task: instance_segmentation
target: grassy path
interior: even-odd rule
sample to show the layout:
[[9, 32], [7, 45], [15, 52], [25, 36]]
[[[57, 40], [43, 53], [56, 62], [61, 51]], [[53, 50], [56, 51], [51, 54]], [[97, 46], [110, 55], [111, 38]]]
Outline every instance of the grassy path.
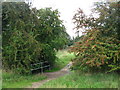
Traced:
[[57, 54], [58, 60], [56, 61], [55, 68], [54, 68], [50, 71], [46, 72], [43, 74], [42, 75], [40, 74], [28, 76], [19, 75], [15, 75], [11, 73], [3, 73], [3, 88], [26, 88], [24, 87], [31, 88], [118, 88], [120, 81], [120, 76], [114, 73], [105, 74], [103, 73], [81, 73], [83, 72], [77, 73], [73, 71], [69, 75], [69, 70], [67, 66], [66, 65], [75, 57], [73, 53], [69, 53], [65, 50], [61, 50], [63, 51], [58, 51]]
[[75, 57], [73, 53], [68, 53], [67, 50], [60, 50], [59, 52], [58, 50], [56, 57], [57, 55], [58, 59], [55, 64], [54, 68], [52, 70], [45, 73], [43, 73], [43, 76], [47, 77], [47, 79], [37, 82], [32, 83], [32, 85], [27, 87], [28, 88], [39, 88], [44, 84], [49, 81], [52, 80], [56, 79], [67, 74], [69, 74], [69, 67], [65, 65], [67, 65], [70, 61], [71, 63], [71, 59], [73, 59]]
[[57, 78], [61, 76], [63, 76], [69, 73], [69, 69], [66, 65], [66, 67], [60, 70], [61, 71], [51, 72], [47, 72], [43, 74], [43, 75], [47, 77], [48, 78], [44, 80], [39, 82], [33, 82], [35, 83], [31, 84], [33, 85], [26, 88], [40, 88], [40, 86], [49, 81]]
[[68, 69], [66, 68], [68, 67], [65, 67], [71, 60], [72, 59], [75, 57], [73, 53], [68, 53], [67, 50], [62, 50], [58, 51], [56, 56], [59, 58], [56, 60], [54, 68], [49, 71], [47, 71], [43, 74], [39, 73], [41, 74], [31, 75], [25, 75], [15, 74], [11, 72], [7, 72], [3, 71], [2, 75], [3, 77], [3, 81], [2, 88], [21, 88], [30, 87], [28, 88], [32, 87], [35, 88], [39, 87], [38, 88], [43, 84], [49, 81], [57, 78], [61, 76], [65, 76], [64, 75], [69, 73]]

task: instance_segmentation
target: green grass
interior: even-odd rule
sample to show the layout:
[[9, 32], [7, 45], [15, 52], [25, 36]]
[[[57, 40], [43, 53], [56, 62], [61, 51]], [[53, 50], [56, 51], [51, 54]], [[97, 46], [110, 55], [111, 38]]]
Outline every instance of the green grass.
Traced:
[[[71, 72], [71, 73], [62, 77], [58, 78], [54, 80], [52, 80], [42, 85], [40, 88], [118, 88], [118, 78], [120, 78], [120, 76], [118, 76], [118, 75], [114, 73], [110, 74], [105, 74], [101, 73], [93, 74], [94, 73], [90, 74], [80, 73], [79, 74], [74, 72]], [[55, 68], [50, 71], [52, 72], [58, 70], [59, 70], [68, 64], [71, 60], [71, 59], [75, 58], [74, 54], [72, 52], [71, 54], [64, 50], [60, 51], [58, 51], [57, 54], [58, 60], [57, 60]]]
[[30, 85], [32, 85], [33, 81], [34, 82], [40, 81], [46, 79], [46, 77], [42, 75], [39, 74], [35, 75], [27, 75], [29, 76], [25, 75], [22, 75], [14, 74], [10, 72], [9, 73], [7, 72], [3, 72], [3, 81], [2, 85], [3, 83], [2, 88], [21, 88], [26, 87]]
[[54, 68], [46, 72], [52, 72], [57, 71], [63, 68], [74, 58], [75, 58], [75, 55], [72, 53], [68, 53], [68, 51], [66, 50], [59, 50], [56, 55], [58, 59], [56, 60]]
[[[26, 87], [30, 85], [34, 82], [40, 81], [41, 80], [46, 79], [46, 77], [39, 74], [35, 75], [31, 75], [25, 76], [27, 75], [22, 75], [14, 74], [10, 72], [3, 72], [3, 76], [2, 74], [3, 78], [3, 83], [2, 87], [5, 88], [22, 88]], [[57, 71], [61, 69], [69, 63], [72, 58], [74, 58], [74, 55], [69, 53], [65, 50], [60, 50], [62, 51], [58, 51], [57, 54], [58, 60], [56, 62], [55, 67], [51, 70], [46, 72], [52, 72]]]
[[52, 80], [42, 85], [40, 88], [118, 88], [118, 77], [120, 77], [116, 74], [104, 74], [100, 73], [96, 74], [83, 74], [79, 75], [81, 74], [71, 73], [73, 74], [69, 74], [65, 76], [58, 78], [54, 80]]
[[2, 70], [0, 68], [0, 90], [2, 89]]

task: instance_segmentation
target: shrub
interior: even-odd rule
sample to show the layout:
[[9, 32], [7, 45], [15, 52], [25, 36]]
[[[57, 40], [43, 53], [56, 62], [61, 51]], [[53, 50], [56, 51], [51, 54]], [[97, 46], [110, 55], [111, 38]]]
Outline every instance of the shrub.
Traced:
[[[76, 43], [71, 49], [71, 51], [76, 53], [77, 56], [76, 57], [74, 60], [74, 64], [73, 65], [75, 66], [74, 69], [79, 69], [85, 71], [103, 71], [103, 72], [119, 70], [120, 66], [120, 41], [114, 38], [110, 37], [101, 37], [100, 34], [99, 30], [92, 30], [88, 32], [86, 33], [88, 34], [84, 35], [84, 37], [79, 41], [81, 42], [76, 42]], [[99, 38], [100, 37], [102, 38]]]

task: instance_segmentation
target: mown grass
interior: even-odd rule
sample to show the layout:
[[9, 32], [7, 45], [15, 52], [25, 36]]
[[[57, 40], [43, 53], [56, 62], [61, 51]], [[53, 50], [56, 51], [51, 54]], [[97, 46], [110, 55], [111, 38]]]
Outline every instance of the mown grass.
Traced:
[[46, 77], [42, 75], [39, 74], [35, 75], [22, 75], [14, 74], [10, 72], [3, 72], [3, 76], [2, 74], [3, 77], [2, 88], [21, 88], [26, 87], [30, 85], [32, 85], [33, 81], [34, 82], [40, 81], [46, 79]]
[[72, 73], [54, 80], [52, 80], [42, 85], [40, 88], [118, 88], [118, 77], [120, 77], [120, 76], [119, 76], [116, 74], [104, 74], [100, 73], [96, 74], [81, 74], [81, 75], [76, 73]]
[[46, 72], [53, 72], [58, 71], [63, 68], [74, 58], [75, 58], [75, 55], [72, 53], [68, 53], [68, 51], [66, 50], [59, 50], [56, 54], [56, 55], [58, 59], [56, 61], [54, 67], [50, 70]]

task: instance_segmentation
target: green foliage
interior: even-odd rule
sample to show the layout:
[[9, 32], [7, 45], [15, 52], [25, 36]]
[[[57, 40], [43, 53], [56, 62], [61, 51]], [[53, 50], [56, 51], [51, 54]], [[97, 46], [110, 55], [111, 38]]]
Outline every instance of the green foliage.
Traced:
[[[99, 17], [97, 18], [95, 18], [91, 16], [88, 17], [86, 16], [85, 15], [81, 9], [79, 9], [78, 13], [75, 14], [74, 18], [76, 26], [77, 29], [81, 28], [85, 28], [84, 36], [81, 38], [79, 42], [77, 42], [75, 46], [71, 48], [71, 51], [76, 53], [76, 59], [74, 59], [74, 69], [78, 69], [84, 71], [97, 71], [95, 72], [101, 71], [106, 72], [119, 71], [120, 69], [120, 42], [118, 29], [120, 29], [116, 24], [118, 25], [118, 23], [116, 20], [116, 18], [120, 18], [120, 14], [114, 13], [115, 11], [116, 13], [119, 8], [119, 2], [115, 2], [117, 3], [105, 3], [107, 4], [101, 3], [96, 4], [99, 5], [93, 11], [99, 13]], [[116, 4], [117, 6], [114, 5]]]
[[[26, 23], [30, 24], [30, 22], [27, 17], [25, 21], [25, 14], [22, 14], [20, 13], [27, 12], [27, 15], [31, 16], [28, 14], [30, 14], [30, 10], [28, 5], [24, 3], [3, 3], [3, 14], [2, 12], [3, 19], [2, 17], [3, 26], [2, 31], [3, 29], [3, 65], [6, 70], [8, 69], [19, 72], [23, 73], [24, 72], [28, 73], [30, 69], [31, 59], [31, 57], [33, 53], [31, 53], [31, 56], [29, 52], [26, 52], [30, 49], [33, 50], [35, 49], [31, 49], [32, 45], [36, 45], [35, 44], [33, 37], [29, 34], [30, 32], [30, 30], [28, 34], [27, 31], [24, 29], [28, 26], [27, 25], [25, 26]], [[26, 10], [26, 12], [24, 8], [28, 8]], [[17, 9], [20, 11], [22, 12], [18, 12]]]
[[50, 45], [52, 49], [53, 48], [56, 48], [57, 50], [61, 48], [65, 45], [67, 41], [68, 35], [65, 30], [65, 26], [63, 25], [61, 19], [60, 21], [59, 16], [60, 18], [58, 10], [52, 10], [52, 8], [48, 8], [44, 9], [41, 9], [36, 11], [36, 14], [39, 20], [39, 28], [41, 29], [36, 32], [40, 34], [36, 36], [36, 39], [41, 42], [44, 43], [46, 43]]
[[67, 33], [65, 32], [65, 28], [62, 22], [59, 18], [59, 14], [58, 10], [53, 10], [50, 8], [42, 9], [38, 10], [34, 8], [29, 8], [31, 7], [27, 4], [22, 2], [4, 2], [3, 5], [3, 11], [2, 16], [3, 16], [2, 20], [3, 28], [3, 37], [2, 35], [3, 41], [3, 63], [4, 69], [8, 70], [9, 69], [15, 72], [20, 73], [31, 73], [30, 71], [31, 67], [32, 69], [31, 64], [35, 63], [39, 63], [41, 61], [48, 61], [51, 66], [53, 66], [54, 63], [56, 58], [54, 49], [58, 49], [62, 47], [66, 44], [67, 40]]
[[[78, 55], [77, 56], [74, 62], [75, 62], [74, 64], [76, 67], [76, 69], [80, 69], [84, 71], [97, 71], [98, 73], [99, 69], [101, 71], [108, 71], [108, 70], [112, 71], [113, 69], [114, 68], [109, 68], [109, 65], [118, 65], [119, 67], [120, 61], [119, 63], [120, 57], [120, 45], [118, 41], [115, 42], [116, 39], [109, 37], [104, 38], [98, 35], [100, 35], [100, 34], [99, 30], [91, 30], [90, 32], [90, 29], [88, 33], [87, 31], [87, 35], [86, 35], [82, 38], [80, 42], [78, 42], [74, 45], [75, 46], [71, 48], [73, 52], [74, 52]], [[101, 37], [102, 38], [95, 38], [97, 37]]]

